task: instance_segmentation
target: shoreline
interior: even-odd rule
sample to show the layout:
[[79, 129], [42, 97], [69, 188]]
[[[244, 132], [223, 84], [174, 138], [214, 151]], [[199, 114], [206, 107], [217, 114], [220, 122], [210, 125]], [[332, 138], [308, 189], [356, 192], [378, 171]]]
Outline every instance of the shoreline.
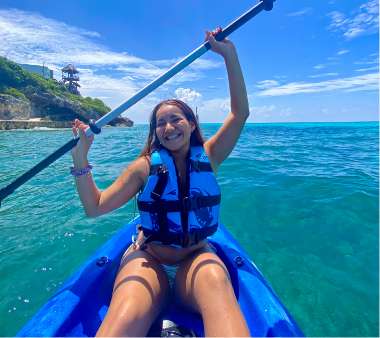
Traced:
[[[33, 118], [26, 120], [0, 120], [0, 131], [19, 130], [29, 130], [37, 128], [56, 129], [72, 129], [72, 121], [53, 121], [43, 120], [40, 118]], [[121, 126], [117, 126], [118, 127], [126, 128], [130, 126]], [[105, 127], [114, 127], [112, 126], [106, 125]]]
[[45, 128], [55, 128], [53, 129], [60, 128], [71, 128], [71, 122], [69, 121], [49, 121], [43, 120], [36, 118], [37, 119], [19, 120], [0, 120], [0, 130], [7, 130], [22, 129]]

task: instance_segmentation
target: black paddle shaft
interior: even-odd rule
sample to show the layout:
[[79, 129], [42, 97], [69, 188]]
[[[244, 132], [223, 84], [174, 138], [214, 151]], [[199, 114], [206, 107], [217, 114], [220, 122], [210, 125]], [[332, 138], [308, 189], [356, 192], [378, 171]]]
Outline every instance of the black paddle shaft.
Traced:
[[[3, 199], [4, 199], [15, 191], [19, 187], [41, 171], [73, 148], [79, 142], [79, 137], [77, 137], [72, 139], [36, 165], [16, 179], [8, 185], [0, 190], [0, 206]], [[273, 0], [261, 0], [258, 4], [243, 14], [224, 29], [214, 36], [216, 40], [221, 41], [263, 10], [270, 11], [273, 7]], [[100, 132], [100, 128], [95, 121], [90, 124], [91, 131], [96, 134]], [[208, 41], [204, 45], [208, 50], [212, 47]], [[110, 112], [97, 121], [99, 121], [113, 112]], [[125, 104], [125, 103], [115, 109], [115, 112]], [[193, 60], [188, 62], [189, 65]], [[118, 114], [122, 112], [121, 110]], [[126, 108], [122, 110], [128, 109]]]

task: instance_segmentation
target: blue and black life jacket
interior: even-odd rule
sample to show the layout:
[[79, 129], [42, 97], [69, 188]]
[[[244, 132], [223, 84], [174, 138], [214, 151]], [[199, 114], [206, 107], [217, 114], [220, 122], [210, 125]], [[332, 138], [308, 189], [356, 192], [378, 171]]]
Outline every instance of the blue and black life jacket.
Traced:
[[208, 158], [202, 146], [192, 146], [187, 158], [186, 187], [181, 191], [179, 184], [178, 174], [173, 157], [165, 148], [151, 153], [151, 164], [149, 177], [143, 190], [139, 195], [137, 200], [141, 218], [141, 227], [148, 242], [157, 241], [167, 244], [175, 244], [185, 247], [195, 244], [211, 235], [217, 230], [218, 224], [220, 202], [221, 198], [220, 189]]

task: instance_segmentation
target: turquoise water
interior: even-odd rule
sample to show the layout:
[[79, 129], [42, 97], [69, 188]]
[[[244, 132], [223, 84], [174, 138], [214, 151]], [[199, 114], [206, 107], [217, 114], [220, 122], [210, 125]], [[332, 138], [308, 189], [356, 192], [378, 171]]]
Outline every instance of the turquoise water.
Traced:
[[[347, 124], [305, 124], [247, 125], [236, 148], [220, 169], [218, 179], [222, 189], [222, 220], [255, 262], [307, 336], [378, 336], [379, 330], [379, 264], [379, 231], [378, 222], [379, 210], [378, 123], [351, 123]], [[4, 201], [0, 211], [0, 336], [12, 336], [82, 263], [123, 224], [134, 216], [133, 202], [114, 212], [96, 219], [86, 219], [75, 191], [73, 180], [68, 173], [71, 157], [66, 155], [19, 189]], [[71, 137], [70, 130], [20, 131], [0, 132], [0, 188], [5, 185], [63, 144]], [[107, 128], [95, 139], [90, 158], [94, 166], [94, 175], [99, 188], [106, 188], [139, 152], [147, 134], [147, 127], [141, 125], [131, 128]], [[205, 135], [210, 137], [217, 129], [218, 125], [202, 125]]]

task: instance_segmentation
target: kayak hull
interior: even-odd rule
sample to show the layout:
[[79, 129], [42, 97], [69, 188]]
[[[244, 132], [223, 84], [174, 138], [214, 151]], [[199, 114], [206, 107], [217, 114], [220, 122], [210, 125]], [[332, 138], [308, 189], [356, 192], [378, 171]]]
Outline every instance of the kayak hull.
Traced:
[[[122, 255], [131, 243], [131, 239], [140, 218], [136, 218], [135, 220], [126, 225], [99, 249], [95, 253], [30, 320], [18, 333], [17, 336], [28, 337], [43, 336], [47, 337], [64, 336], [78, 337], [85, 336], [94, 336], [106, 313], [112, 296], [113, 285]], [[271, 336], [303, 336], [302, 332], [263, 276], [241, 247], [222, 224], [216, 233], [208, 239], [216, 250], [217, 255], [222, 259], [228, 269], [237, 299], [245, 317], [252, 336], [262, 337]], [[202, 320], [199, 315], [188, 312], [172, 301], [170, 305], [160, 317], [169, 320], [180, 326], [193, 330], [197, 336], [204, 336]]]

